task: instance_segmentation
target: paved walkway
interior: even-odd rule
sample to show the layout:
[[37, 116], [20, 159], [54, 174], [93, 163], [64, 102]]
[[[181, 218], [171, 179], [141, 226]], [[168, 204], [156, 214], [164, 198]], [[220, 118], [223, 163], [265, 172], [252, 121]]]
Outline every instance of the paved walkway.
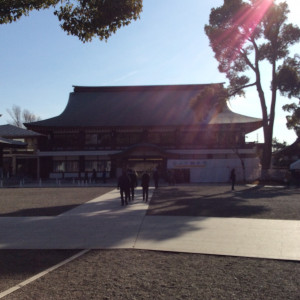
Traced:
[[[168, 251], [266, 258], [290, 260], [300, 260], [300, 221], [267, 220], [257, 219], [233, 218], [183, 217], [159, 216], [145, 216], [148, 205], [142, 201], [141, 190], [139, 187], [136, 192], [136, 198], [133, 203], [125, 207], [120, 206], [119, 193], [118, 189], [112, 191], [56, 217], [0, 217], [0, 249], [89, 249], [112, 248], [131, 248]], [[154, 190], [150, 189], [150, 197]]]

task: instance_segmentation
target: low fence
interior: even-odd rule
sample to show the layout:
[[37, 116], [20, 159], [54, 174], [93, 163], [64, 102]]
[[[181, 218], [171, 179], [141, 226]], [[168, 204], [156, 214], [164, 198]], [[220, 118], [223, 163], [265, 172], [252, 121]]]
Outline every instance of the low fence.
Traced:
[[269, 172], [270, 179], [277, 181], [282, 181], [283, 183], [287, 172], [287, 169], [270, 169]]
[[49, 187], [72, 186], [99, 186], [112, 185], [116, 185], [115, 181], [106, 179], [105, 183], [101, 180], [96, 181], [96, 182], [91, 180], [91, 179], [86, 180], [82, 179], [74, 179], [76, 178], [70, 179], [40, 179], [20, 178], [16, 177], [14, 178], [4, 179], [0, 179], [0, 188], [19, 187]]

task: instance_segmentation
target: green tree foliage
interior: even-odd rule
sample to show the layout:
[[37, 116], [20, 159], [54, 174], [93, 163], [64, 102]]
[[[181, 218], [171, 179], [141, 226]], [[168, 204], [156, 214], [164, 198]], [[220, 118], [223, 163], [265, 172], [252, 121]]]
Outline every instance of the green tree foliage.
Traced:
[[300, 98], [300, 57], [297, 53], [293, 58], [287, 58], [278, 70], [277, 80], [278, 82], [278, 87], [280, 91], [283, 95], [287, 96], [290, 98], [295, 97]]
[[117, 29], [130, 24], [132, 20], [137, 20], [142, 10], [142, 0], [9, 0], [1, 2], [0, 9], [0, 24], [10, 23], [15, 21], [25, 15], [28, 15], [30, 11], [35, 10], [48, 9], [46, 8], [55, 7], [54, 13], [58, 18], [61, 23], [62, 29], [71, 35], [77, 36], [83, 42], [91, 41], [93, 37], [97, 37], [101, 40], [107, 40]]
[[286, 156], [285, 151], [281, 151], [283, 150], [287, 147], [287, 143], [285, 141], [281, 143], [282, 142], [279, 142], [277, 138], [273, 138], [272, 141], [272, 142], [273, 162], [274, 166], [288, 168], [291, 162], [293, 161], [291, 161], [284, 156]]
[[300, 136], [300, 103], [299, 101], [298, 106], [296, 103], [288, 104], [284, 106], [283, 107], [284, 110], [292, 114], [286, 117], [287, 121], [287, 124], [286, 124], [289, 129], [293, 129], [299, 138]]
[[0, 24], [4, 24], [9, 23], [16, 21], [24, 15], [28, 15], [28, 14], [31, 10], [35, 10], [46, 9], [52, 6], [53, 7], [61, 1], [59, 0], [13, 0], [7, 1], [3, 0], [2, 2], [1, 0], [0, 11]]
[[208, 123], [213, 114], [220, 112], [226, 103], [228, 96], [228, 91], [221, 85], [214, 87], [208, 86], [203, 89], [198, 95], [190, 99], [189, 104], [192, 110], [193, 110], [198, 121], [205, 123]]
[[300, 58], [299, 54], [294, 56], [296, 57], [287, 59], [284, 63], [280, 68], [278, 74], [278, 82], [280, 83], [279, 88], [282, 94], [287, 96], [290, 98], [295, 97], [299, 99], [297, 104], [295, 103], [283, 105], [283, 109], [292, 114], [287, 117], [287, 127], [294, 130], [298, 137], [300, 137]]
[[282, 142], [279, 142], [277, 138], [273, 138], [272, 141], [272, 152], [276, 152], [281, 150], [285, 148], [287, 145], [287, 143], [285, 141], [281, 143]]
[[[277, 93], [280, 83], [276, 80], [278, 68], [283, 61], [289, 57], [289, 48], [300, 41], [300, 30], [297, 26], [287, 23], [288, 7], [286, 2], [277, 3], [276, 0], [224, 0], [224, 4], [217, 8], [212, 9], [210, 15], [209, 24], [205, 26], [205, 31], [210, 41], [211, 46], [219, 63], [219, 71], [225, 73], [229, 81], [229, 87], [230, 95], [243, 95], [245, 88], [256, 87], [260, 101], [263, 122], [264, 140], [264, 146], [262, 158], [262, 177], [266, 175], [271, 163], [273, 129], [275, 116], [275, 109]], [[262, 62], [267, 62], [270, 66], [270, 75], [271, 81], [268, 87], [270, 90], [270, 99], [267, 100], [263, 86], [262, 75]]]

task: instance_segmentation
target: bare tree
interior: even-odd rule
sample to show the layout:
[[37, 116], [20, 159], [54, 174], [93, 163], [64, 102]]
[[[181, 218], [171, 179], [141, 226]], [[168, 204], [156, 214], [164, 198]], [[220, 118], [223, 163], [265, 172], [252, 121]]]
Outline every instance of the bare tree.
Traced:
[[31, 112], [26, 109], [24, 109], [22, 114], [23, 116], [24, 123], [28, 123], [38, 121], [40, 120], [40, 117], [35, 115], [35, 114]]
[[15, 105], [13, 105], [12, 109], [7, 109], [7, 111], [11, 118], [12, 119], [8, 121], [9, 124], [22, 128], [23, 126], [21, 118], [21, 108], [19, 106]]
[[11, 118], [11, 120], [8, 120], [8, 123], [12, 125], [16, 126], [20, 128], [25, 128], [23, 124], [23, 123], [27, 123], [36, 121], [40, 120], [40, 117], [38, 116], [26, 109], [23, 110], [19, 107], [21, 106], [14, 105], [13, 104], [12, 109], [7, 109], [7, 111]]

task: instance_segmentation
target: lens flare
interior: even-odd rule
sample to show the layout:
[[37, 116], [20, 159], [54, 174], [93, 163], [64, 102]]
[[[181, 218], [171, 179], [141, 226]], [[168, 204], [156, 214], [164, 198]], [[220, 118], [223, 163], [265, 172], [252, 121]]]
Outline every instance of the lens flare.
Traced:
[[217, 47], [219, 47], [219, 56], [223, 57], [223, 59], [227, 60], [227, 66], [229, 67], [231, 63], [236, 59], [245, 44], [253, 35], [257, 27], [261, 22], [263, 18], [273, 4], [274, 0], [256, 0], [250, 5], [246, 5], [241, 8], [228, 22], [229, 26], [224, 28], [218, 38], [216, 42]]

